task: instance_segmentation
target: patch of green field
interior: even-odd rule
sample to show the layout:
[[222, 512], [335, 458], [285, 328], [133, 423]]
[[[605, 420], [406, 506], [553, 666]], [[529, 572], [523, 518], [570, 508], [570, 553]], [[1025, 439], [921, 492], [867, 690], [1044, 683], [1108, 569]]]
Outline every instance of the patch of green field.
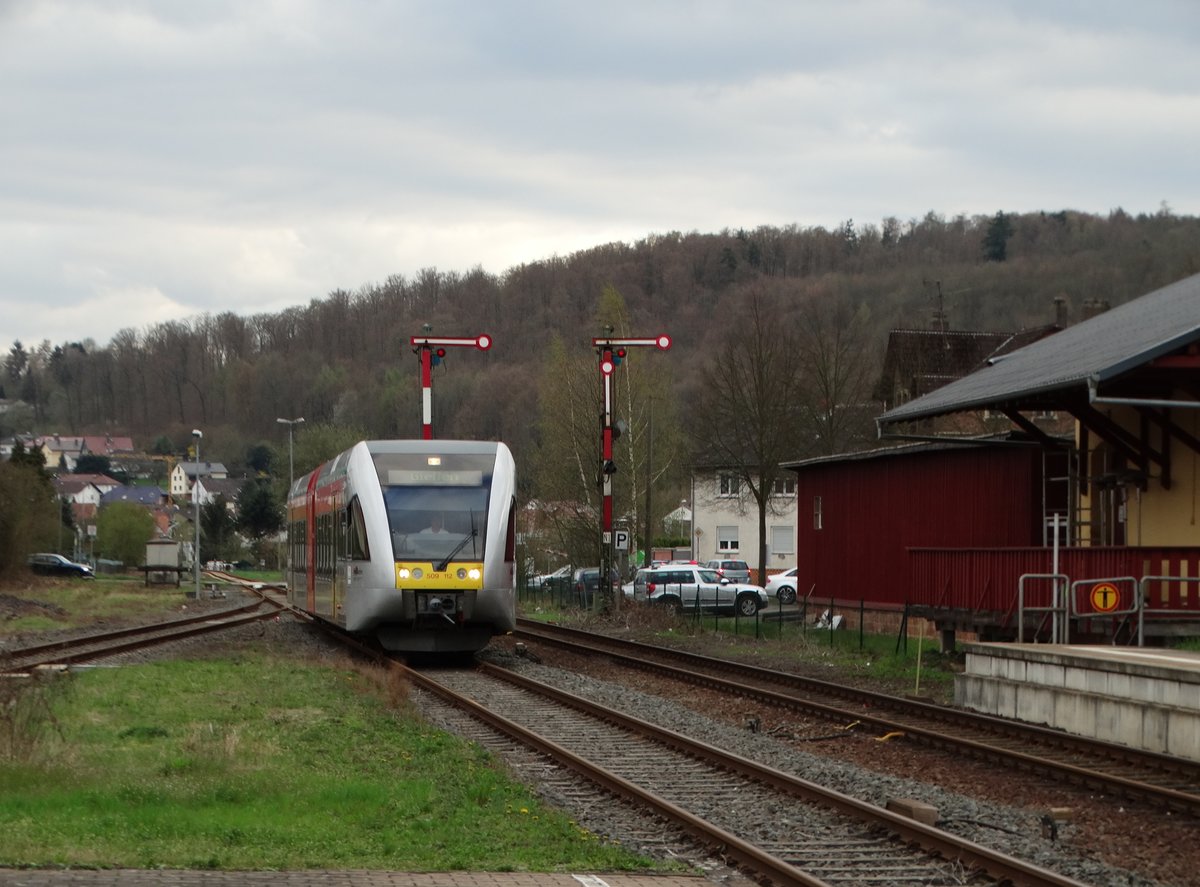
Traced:
[[212, 661], [178, 661], [75, 673], [46, 698], [51, 724], [31, 746], [0, 746], [0, 866], [60, 866], [211, 869], [556, 870], [653, 870], [661, 866], [625, 851], [546, 807], [481, 749], [424, 724], [403, 702], [407, 689], [377, 670], [351, 666], [319, 667], [280, 655], [258, 653]]

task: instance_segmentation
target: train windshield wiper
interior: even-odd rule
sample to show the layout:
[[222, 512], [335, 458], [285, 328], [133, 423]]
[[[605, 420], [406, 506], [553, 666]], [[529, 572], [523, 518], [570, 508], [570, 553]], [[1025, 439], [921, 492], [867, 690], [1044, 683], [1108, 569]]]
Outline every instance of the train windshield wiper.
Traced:
[[452, 559], [465, 547], [466, 543], [476, 538], [478, 533], [474, 520], [473, 511], [472, 514], [472, 524], [470, 532], [463, 537], [460, 541], [446, 556], [436, 567], [436, 572], [441, 572], [445, 570]]

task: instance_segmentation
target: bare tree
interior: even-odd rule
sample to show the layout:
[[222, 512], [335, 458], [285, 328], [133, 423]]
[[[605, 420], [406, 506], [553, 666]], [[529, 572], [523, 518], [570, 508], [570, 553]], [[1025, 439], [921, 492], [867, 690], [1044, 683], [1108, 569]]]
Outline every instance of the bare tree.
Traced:
[[[562, 339], [554, 339], [548, 353], [540, 394], [535, 486], [537, 495], [553, 505], [544, 518], [553, 528], [560, 550], [569, 552], [573, 561], [591, 563], [598, 548], [601, 494], [600, 435], [603, 411], [597, 356], [581, 335], [570, 352]], [[677, 415], [672, 403], [669, 360], [647, 348], [628, 354], [614, 372], [612, 386], [614, 416], [622, 430], [613, 447], [613, 502], [617, 520], [624, 523], [634, 539], [647, 539], [654, 517], [670, 509], [655, 507], [651, 490], [658, 489], [660, 502], [668, 501], [663, 490], [675, 488], [671, 482], [678, 465], [680, 442]], [[607, 326], [617, 338], [634, 335], [623, 299], [613, 286], [603, 288], [598, 303], [596, 332]]]
[[[874, 417], [878, 410], [871, 398], [872, 386], [879, 373], [879, 362], [872, 347], [869, 311], [864, 303], [854, 304], [847, 299], [835, 296], [814, 296], [803, 306], [796, 330], [804, 388], [805, 426], [811, 433], [811, 449], [814, 454], [829, 455], [868, 448], [874, 440]], [[793, 458], [804, 457], [804, 447], [793, 451]]]
[[761, 576], [766, 576], [767, 550], [766, 519], [774, 486], [786, 473], [780, 464], [796, 457], [799, 443], [803, 438], [804, 394], [800, 346], [793, 328], [785, 322], [779, 302], [756, 285], [745, 295], [741, 319], [723, 335], [723, 343], [701, 371], [701, 388], [693, 407], [694, 464], [723, 469], [735, 475], [757, 505], [759, 532], [758, 566]]

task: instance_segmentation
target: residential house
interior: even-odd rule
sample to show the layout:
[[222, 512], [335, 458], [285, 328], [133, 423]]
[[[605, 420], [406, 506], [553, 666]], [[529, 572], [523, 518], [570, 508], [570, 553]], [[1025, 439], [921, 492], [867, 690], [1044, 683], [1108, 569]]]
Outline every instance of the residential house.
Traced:
[[61, 474], [54, 477], [52, 482], [59, 497], [71, 503], [72, 515], [77, 525], [83, 526], [93, 522], [103, 497], [105, 493], [119, 486], [117, 481], [105, 475], [94, 475]]
[[236, 511], [237, 501], [241, 488], [245, 483], [245, 479], [216, 478], [203, 475], [194, 483], [195, 495], [201, 505], [209, 505], [219, 497], [223, 497], [228, 511], [232, 513]]
[[[696, 468], [692, 476], [691, 538], [693, 559], [701, 562], [724, 556], [732, 556], [747, 560], [752, 570], [759, 568], [759, 528], [757, 503], [740, 477], [730, 470]], [[797, 508], [795, 476], [785, 471], [785, 476], [778, 478], [769, 500], [766, 522], [767, 542], [767, 572], [786, 570], [795, 565]]]
[[111, 457], [134, 452], [132, 438], [125, 436], [114, 437], [109, 435], [64, 436], [55, 434], [34, 438], [33, 445], [42, 450], [47, 470], [51, 471], [68, 472], [74, 471], [79, 458], [84, 455], [95, 455]]
[[214, 479], [226, 479], [228, 475], [226, 467], [221, 462], [208, 462], [182, 461], [176, 464], [169, 477], [169, 495], [178, 502], [189, 495], [198, 475]]
[[83, 454], [85, 445], [84, 437], [54, 435], [36, 438], [34, 443], [43, 453], [46, 470], [53, 472], [73, 472], [79, 457]]
[[114, 436], [110, 434], [103, 435], [83, 435], [83, 453], [109, 457], [131, 454], [136, 451], [131, 437], [125, 436]]
[[102, 474], [73, 474], [69, 475], [60, 475], [56, 477], [56, 482], [70, 483], [75, 482], [84, 482], [92, 484], [99, 490], [102, 495], [120, 486], [119, 482], [113, 478]]
[[[1012, 353], [1027, 345], [1060, 331], [1067, 324], [1066, 301], [1058, 298], [1055, 302], [1056, 318], [1053, 324], [1021, 330], [1016, 333], [956, 330], [949, 329], [944, 313], [936, 312], [930, 329], [895, 329], [890, 332], [882, 372], [873, 395], [886, 412], [938, 389]], [[935, 428], [931, 422], [921, 430], [973, 434], [1002, 433], [1010, 427], [1010, 420], [1002, 413], [987, 409], [940, 420]], [[1041, 422], [1053, 422], [1057, 417], [1051, 414], [1034, 417]], [[1056, 427], [1051, 431], [1063, 431], [1064, 427]]]
[[117, 502], [127, 502], [149, 508], [161, 507], [168, 504], [168, 496], [162, 488], [155, 486], [140, 486], [120, 485], [104, 493], [99, 501], [101, 506]]

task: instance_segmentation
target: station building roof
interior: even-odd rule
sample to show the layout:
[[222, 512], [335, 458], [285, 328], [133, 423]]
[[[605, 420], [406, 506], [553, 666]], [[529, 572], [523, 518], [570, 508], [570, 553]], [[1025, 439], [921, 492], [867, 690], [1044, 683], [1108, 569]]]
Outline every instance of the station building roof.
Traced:
[[1200, 400], [1200, 395], [1200, 342], [1200, 273], [1159, 289], [993, 360], [977, 371], [884, 413], [876, 420], [882, 433], [907, 423], [957, 412], [981, 410], [1081, 409], [1097, 396], [1139, 398], [1171, 397], [1182, 387]]

